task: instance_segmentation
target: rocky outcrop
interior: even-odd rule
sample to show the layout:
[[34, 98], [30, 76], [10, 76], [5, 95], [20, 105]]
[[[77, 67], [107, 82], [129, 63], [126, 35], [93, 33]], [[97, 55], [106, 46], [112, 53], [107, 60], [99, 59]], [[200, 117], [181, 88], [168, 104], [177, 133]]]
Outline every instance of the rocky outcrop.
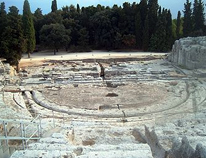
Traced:
[[159, 142], [158, 138], [154, 130], [151, 131], [151, 133], [146, 125], [145, 128], [145, 135], [147, 144], [149, 145], [152, 151], [153, 155], [154, 158], [165, 158], [166, 156], [166, 151], [161, 145]]
[[195, 69], [202, 68], [206, 68], [206, 36], [202, 37], [193, 37], [183, 38], [179, 40], [175, 41], [174, 45], [173, 46], [172, 53], [168, 56], [169, 61], [173, 62], [178, 65], [179, 65], [188, 69]]
[[183, 137], [181, 142], [180, 143], [179, 139], [175, 139], [174, 138], [172, 147], [170, 150], [166, 150], [163, 148], [165, 147], [160, 144], [159, 139], [157, 135], [154, 130], [150, 131], [145, 125], [145, 137], [143, 136], [147, 143], [150, 147], [154, 158], [206, 158], [206, 148], [201, 144], [197, 144], [196, 149], [192, 149], [194, 148], [191, 146], [189, 141], [187, 137]]
[[181, 143], [176, 140], [173, 144], [173, 145], [172, 149], [168, 152], [167, 158], [206, 158], [206, 149], [200, 144], [197, 145], [195, 150], [192, 148], [187, 138], [185, 136], [183, 139], [182, 137], [182, 141]]

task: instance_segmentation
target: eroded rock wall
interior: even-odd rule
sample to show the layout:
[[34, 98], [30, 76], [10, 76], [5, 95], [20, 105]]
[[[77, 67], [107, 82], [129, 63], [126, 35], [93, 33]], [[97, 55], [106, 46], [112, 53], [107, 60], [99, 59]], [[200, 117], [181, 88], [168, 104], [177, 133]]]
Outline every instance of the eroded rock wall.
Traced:
[[[187, 137], [185, 136], [180, 139], [182, 139], [181, 143], [178, 138], [176, 138], [174, 139], [172, 144], [173, 144], [171, 149], [169, 150], [164, 149], [165, 147], [160, 144], [159, 139], [154, 129], [151, 132], [147, 126], [145, 126], [145, 137], [142, 133], [141, 135], [141, 139], [142, 137], [150, 147], [154, 158], [206, 158], [206, 151], [205, 147], [201, 144], [197, 144], [195, 149], [191, 146], [189, 141]], [[135, 130], [136, 132], [137, 134], [137, 130]], [[139, 133], [138, 131], [138, 134], [140, 137]], [[134, 134], [134, 131], [133, 132]]]
[[173, 62], [178, 65], [179, 65], [188, 69], [195, 69], [202, 68], [206, 68], [206, 36], [202, 36], [204, 37], [189, 37], [180, 39], [176, 41], [175, 42], [173, 46], [172, 53], [168, 56], [169, 61]]

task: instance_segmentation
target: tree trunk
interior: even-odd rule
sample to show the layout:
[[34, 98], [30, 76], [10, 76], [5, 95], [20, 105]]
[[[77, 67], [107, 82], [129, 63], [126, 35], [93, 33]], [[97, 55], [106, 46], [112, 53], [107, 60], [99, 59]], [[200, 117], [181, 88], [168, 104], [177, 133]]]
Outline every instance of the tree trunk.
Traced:
[[30, 52], [28, 52], [28, 58], [30, 58]]
[[19, 73], [19, 63], [18, 65], [17, 63], [16, 68], [17, 73]]

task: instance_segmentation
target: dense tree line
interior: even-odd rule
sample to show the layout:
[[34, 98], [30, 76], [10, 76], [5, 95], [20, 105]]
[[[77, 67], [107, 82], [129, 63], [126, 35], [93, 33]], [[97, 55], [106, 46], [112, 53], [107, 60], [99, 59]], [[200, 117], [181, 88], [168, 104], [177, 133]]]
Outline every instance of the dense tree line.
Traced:
[[176, 23], [176, 35], [177, 39], [182, 38], [180, 37], [197, 36], [201, 36], [206, 35], [205, 17], [204, 8], [204, 2], [203, 4], [202, 0], [194, 0], [193, 4], [188, 0], [186, 0], [186, 2], [184, 5], [183, 16], [181, 19], [181, 12], [178, 12], [178, 15]]
[[42, 10], [39, 8], [32, 14], [30, 10], [30, 6], [28, 0], [25, 0], [23, 8], [23, 15], [19, 15], [17, 7], [10, 7], [9, 12], [6, 13], [5, 8], [5, 4], [1, 2], [0, 9], [0, 56], [6, 58], [11, 64], [18, 64], [22, 52], [28, 53], [28, 57], [30, 57], [30, 53], [35, 50], [35, 45], [53, 49], [55, 55], [59, 49], [85, 51], [92, 49], [104, 49], [108, 50], [119, 49], [137, 49], [147, 51], [152, 51], [165, 52], [170, 51], [174, 40], [187, 36], [204, 35], [205, 30], [204, 19], [205, 21], [204, 10], [204, 5], [202, 0], [194, 0], [193, 9], [191, 2], [187, 0], [184, 5], [183, 18], [179, 11], [177, 19], [172, 20], [171, 12], [168, 10], [158, 5], [158, 0], [141, 0], [140, 3], [131, 3], [126, 2], [121, 6], [106, 7], [101, 5], [85, 7], [75, 6], [74, 5], [66, 6], [58, 10], [57, 1], [53, 0], [51, 6], [51, 12], [45, 15], [42, 14]]

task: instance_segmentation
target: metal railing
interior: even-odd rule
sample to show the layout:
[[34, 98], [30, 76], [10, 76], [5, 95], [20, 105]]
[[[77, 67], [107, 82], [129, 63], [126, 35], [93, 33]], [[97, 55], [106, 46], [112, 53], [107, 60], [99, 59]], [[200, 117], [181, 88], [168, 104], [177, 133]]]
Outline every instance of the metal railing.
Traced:
[[[42, 134], [41, 128], [42, 130], [41, 123], [41, 115], [36, 115], [38, 116], [33, 119], [34, 120], [28, 121], [12, 120], [0, 119], [0, 125], [1, 129], [0, 134], [0, 155], [8, 155], [6, 156], [7, 158], [10, 153], [10, 155], [17, 149], [26, 149], [28, 146], [28, 142], [31, 140], [38, 140], [41, 138]], [[18, 146], [12, 147], [10, 146], [9, 141], [18, 141], [19, 139], [22, 143], [21, 142], [22, 147]], [[16, 132], [15, 130], [15, 135], [12, 135], [11, 132], [12, 130], [10, 129], [14, 129], [20, 132]]]

